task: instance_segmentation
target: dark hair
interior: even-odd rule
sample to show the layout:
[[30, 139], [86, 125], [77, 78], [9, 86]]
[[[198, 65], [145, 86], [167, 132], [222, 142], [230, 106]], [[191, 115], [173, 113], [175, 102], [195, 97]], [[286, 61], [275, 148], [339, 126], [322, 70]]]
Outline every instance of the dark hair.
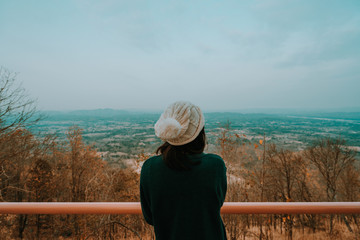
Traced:
[[190, 170], [191, 166], [200, 164], [200, 161], [190, 161], [187, 155], [195, 154], [199, 154], [203, 152], [206, 144], [206, 139], [204, 127], [200, 132], [198, 136], [191, 142], [184, 145], [178, 146], [171, 145], [167, 142], [163, 143], [157, 150], [156, 153], [162, 155], [163, 160], [168, 167], [172, 169], [179, 170]]

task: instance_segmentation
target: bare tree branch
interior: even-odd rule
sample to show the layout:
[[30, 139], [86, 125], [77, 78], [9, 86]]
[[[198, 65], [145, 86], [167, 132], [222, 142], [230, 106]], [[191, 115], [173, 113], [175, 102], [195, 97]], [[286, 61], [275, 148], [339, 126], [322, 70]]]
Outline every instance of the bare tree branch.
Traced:
[[10, 71], [3, 67], [0, 67], [0, 135], [8, 133], [16, 129], [25, 128], [34, 124], [40, 120], [41, 118], [36, 109], [35, 100], [31, 99], [28, 95], [25, 90], [21, 85], [16, 83], [16, 78], [17, 74]]

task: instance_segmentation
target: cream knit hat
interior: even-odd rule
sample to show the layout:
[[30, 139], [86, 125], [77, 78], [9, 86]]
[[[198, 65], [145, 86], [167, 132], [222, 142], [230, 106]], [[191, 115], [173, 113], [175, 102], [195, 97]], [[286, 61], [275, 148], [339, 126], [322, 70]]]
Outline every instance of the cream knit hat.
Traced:
[[156, 123], [154, 127], [156, 136], [172, 145], [178, 146], [186, 144], [192, 141], [197, 137], [204, 126], [205, 122], [204, 117], [200, 108], [187, 101], [179, 101], [170, 105], [164, 112]]

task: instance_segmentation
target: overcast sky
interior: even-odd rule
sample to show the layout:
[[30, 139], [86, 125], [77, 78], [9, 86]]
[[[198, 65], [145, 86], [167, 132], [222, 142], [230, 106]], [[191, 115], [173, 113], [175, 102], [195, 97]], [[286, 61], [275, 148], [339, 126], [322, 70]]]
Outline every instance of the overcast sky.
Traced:
[[360, 108], [360, 0], [354, 0], [224, 0], [194, 0], [190, 1], [160, 0], [35, 0], [0, 0], [0, 66], [19, 73], [17, 78], [27, 90], [31, 97], [38, 99], [38, 108], [44, 110], [65, 110], [105, 108], [158, 110], [177, 100], [189, 100], [206, 110], [232, 110], [252, 108]]

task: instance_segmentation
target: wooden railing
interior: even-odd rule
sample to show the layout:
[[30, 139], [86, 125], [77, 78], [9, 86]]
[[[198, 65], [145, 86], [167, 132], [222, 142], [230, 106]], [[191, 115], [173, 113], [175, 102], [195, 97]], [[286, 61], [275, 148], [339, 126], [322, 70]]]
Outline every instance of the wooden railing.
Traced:
[[[141, 207], [139, 202], [0, 202], [0, 214], [141, 214]], [[221, 214], [306, 214], [360, 214], [360, 202], [295, 202], [288, 203], [270, 202], [225, 202], [221, 210]]]

